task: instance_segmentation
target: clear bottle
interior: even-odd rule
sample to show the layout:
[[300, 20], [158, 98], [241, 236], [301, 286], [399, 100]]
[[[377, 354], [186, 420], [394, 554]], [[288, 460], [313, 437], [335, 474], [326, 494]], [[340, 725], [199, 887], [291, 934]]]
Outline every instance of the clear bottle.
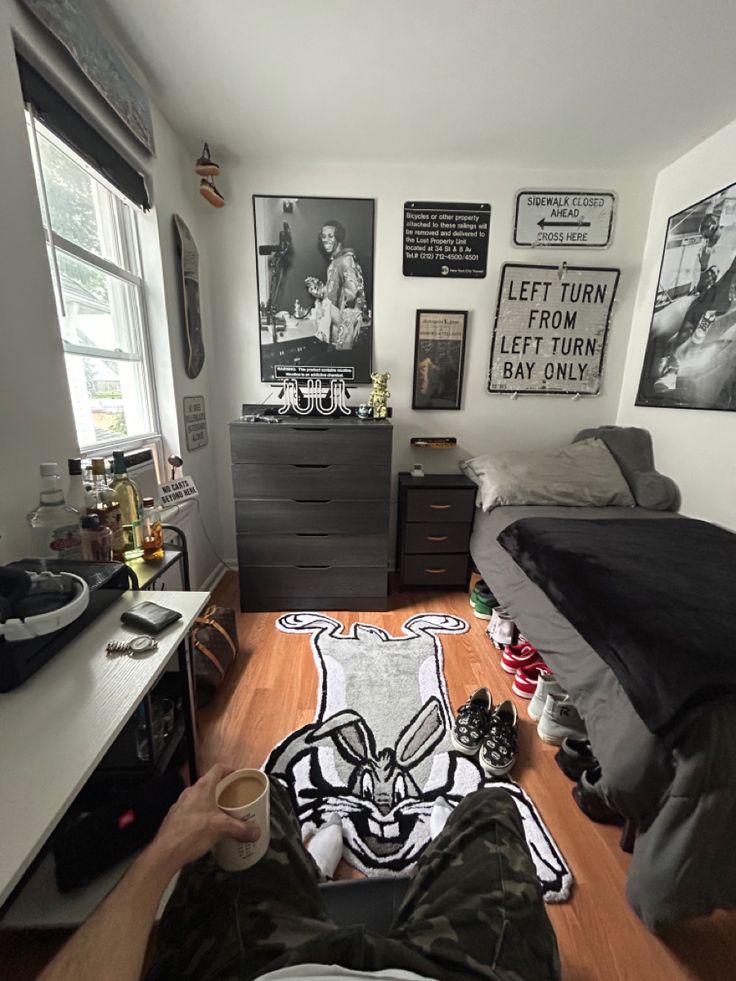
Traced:
[[103, 523], [99, 514], [92, 514], [81, 517], [82, 539], [82, 552], [84, 560], [102, 562], [110, 562], [112, 558], [112, 540], [113, 536], [111, 530]]
[[105, 459], [95, 458], [92, 462], [93, 485], [87, 497], [87, 514], [98, 514], [103, 524], [110, 529], [112, 536], [112, 558], [116, 561], [124, 562], [127, 546], [127, 539], [124, 526], [120, 502], [116, 494], [107, 484]]
[[84, 485], [82, 466], [82, 461], [78, 458], [69, 458], [68, 463], [69, 484], [66, 499], [67, 505], [74, 507], [80, 515], [84, 515], [86, 511], [86, 489]]
[[164, 558], [163, 531], [158, 510], [152, 497], [144, 497], [143, 502], [142, 541], [144, 562], [156, 562]]
[[119, 502], [126, 541], [124, 556], [125, 561], [141, 557], [143, 553], [141, 541], [141, 498], [135, 483], [128, 477], [123, 451], [115, 451], [113, 455], [114, 463], [114, 474], [110, 490]]
[[39, 505], [27, 517], [31, 530], [34, 555], [40, 557], [51, 557], [76, 560], [82, 558], [80, 524], [80, 513], [74, 508], [65, 503], [58, 463], [41, 463], [40, 468], [41, 485]]

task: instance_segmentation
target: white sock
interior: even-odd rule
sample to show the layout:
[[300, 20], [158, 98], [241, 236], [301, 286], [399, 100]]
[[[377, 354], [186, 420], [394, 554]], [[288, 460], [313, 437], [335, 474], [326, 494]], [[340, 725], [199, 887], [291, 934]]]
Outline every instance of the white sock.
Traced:
[[443, 829], [453, 810], [449, 803], [442, 796], [436, 800], [431, 813], [429, 822], [430, 828], [430, 835], [432, 839], [436, 838]]
[[342, 821], [338, 815], [332, 814], [327, 821], [313, 836], [306, 847], [307, 851], [312, 855], [320, 871], [322, 880], [329, 880], [333, 878], [337, 867], [343, 855], [343, 836]]

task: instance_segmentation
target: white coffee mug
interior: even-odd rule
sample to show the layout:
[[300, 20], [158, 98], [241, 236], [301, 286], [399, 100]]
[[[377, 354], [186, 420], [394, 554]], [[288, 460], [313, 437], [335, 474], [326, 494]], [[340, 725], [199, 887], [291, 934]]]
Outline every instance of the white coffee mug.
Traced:
[[218, 806], [223, 812], [240, 820], [253, 822], [260, 829], [260, 838], [254, 842], [242, 842], [230, 837], [224, 838], [213, 847], [213, 854], [220, 867], [228, 871], [239, 871], [252, 867], [266, 854], [270, 841], [270, 784], [265, 774], [255, 769], [240, 769], [222, 779], [216, 787], [215, 798]]

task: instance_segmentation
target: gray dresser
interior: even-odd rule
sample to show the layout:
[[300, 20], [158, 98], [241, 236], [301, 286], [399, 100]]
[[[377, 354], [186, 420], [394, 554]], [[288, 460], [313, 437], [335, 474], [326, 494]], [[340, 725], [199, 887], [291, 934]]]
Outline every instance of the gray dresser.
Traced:
[[[359, 420], [355, 417], [279, 417], [279, 423], [233, 421], [230, 430], [241, 605], [243, 611], [271, 611], [313, 609], [382, 610], [386, 608], [388, 537], [392, 440], [392, 427], [388, 421]], [[262, 406], [244, 407], [244, 412], [257, 412]]]

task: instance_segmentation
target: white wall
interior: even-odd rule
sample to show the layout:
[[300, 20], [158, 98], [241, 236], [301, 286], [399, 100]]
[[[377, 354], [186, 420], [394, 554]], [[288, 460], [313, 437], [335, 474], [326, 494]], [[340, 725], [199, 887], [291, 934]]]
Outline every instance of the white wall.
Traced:
[[698, 145], [659, 173], [656, 182], [643, 260], [640, 285], [636, 299], [631, 336], [617, 419], [619, 424], [645, 427], [652, 432], [658, 468], [675, 479], [682, 490], [682, 511], [689, 515], [736, 527], [736, 412], [638, 407], [635, 402], [651, 319], [668, 219], [673, 214], [736, 181], [736, 125], [735, 121]]
[[[582, 427], [615, 421], [653, 180], [646, 172], [524, 171], [475, 166], [463, 168], [428, 162], [423, 166], [286, 164], [252, 165], [223, 161], [223, 175], [217, 181], [228, 202], [210, 224], [212, 263], [212, 314], [217, 327], [218, 388], [211, 429], [217, 434], [217, 471], [226, 556], [235, 555], [227, 422], [239, 415], [242, 401], [261, 401], [275, 391], [260, 383], [252, 194], [354, 196], [376, 198], [374, 369], [391, 371], [395, 470], [410, 469], [413, 460], [422, 462], [427, 472], [456, 471], [457, 460], [494, 448], [555, 446], [568, 441]], [[610, 331], [601, 396], [574, 401], [566, 396], [525, 396], [515, 399], [486, 392], [491, 333], [500, 271], [503, 261], [563, 262], [621, 267], [622, 275]], [[493, 208], [487, 278], [475, 282], [403, 278], [402, 271], [403, 203], [408, 200], [491, 202]], [[511, 246], [514, 196], [519, 187], [613, 188], [619, 195], [619, 209], [613, 247], [605, 251], [523, 250]], [[462, 412], [431, 412], [410, 410], [415, 319], [417, 308], [469, 309], [470, 313]], [[458, 451], [410, 451], [409, 437], [428, 434], [457, 436]], [[360, 389], [355, 402], [364, 400], [368, 389]]]
[[[38, 464], [44, 460], [64, 460], [78, 454], [78, 448], [27, 137], [13, 44], [13, 31], [23, 49], [33, 52], [73, 99], [129, 159], [147, 172], [153, 187], [155, 210], [141, 218], [153, 356], [166, 456], [173, 450], [185, 459], [185, 469], [193, 475], [201, 493], [201, 512], [210, 536], [219, 549], [220, 535], [214, 472], [214, 445], [186, 453], [182, 417], [183, 395], [204, 395], [209, 409], [213, 401], [210, 389], [211, 356], [197, 380], [186, 379], [180, 321], [177, 274], [171, 218], [175, 210], [185, 218], [196, 240], [201, 242], [213, 209], [200, 198], [191, 155], [161, 115], [153, 106], [157, 155], [154, 161], [144, 156], [122, 128], [108, 124], [109, 116], [88, 85], [71, 72], [64, 58], [31, 18], [11, 0], [0, 0], [0, 170], [11, 182], [0, 200], [0, 295], [2, 299], [2, 356], [0, 367], [0, 563], [28, 555], [30, 540], [25, 517], [38, 500]], [[198, 586], [218, 564], [198, 521], [194, 524], [192, 583]], [[204, 341], [212, 348], [207, 252], [202, 250], [202, 308]]]

